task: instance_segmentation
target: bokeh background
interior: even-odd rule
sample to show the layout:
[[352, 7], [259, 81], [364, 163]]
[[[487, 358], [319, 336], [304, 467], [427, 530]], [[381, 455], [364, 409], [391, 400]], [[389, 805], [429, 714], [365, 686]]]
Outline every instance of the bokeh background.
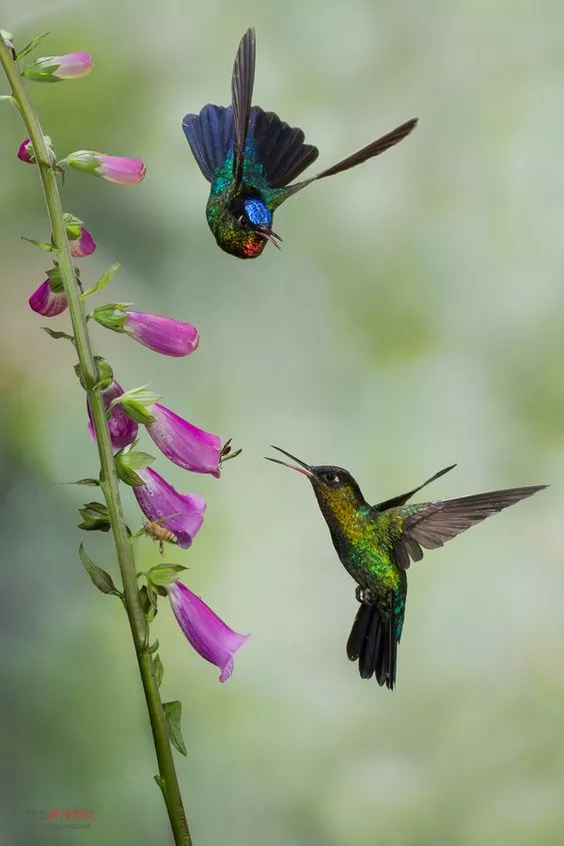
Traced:
[[[167, 549], [167, 559], [187, 563], [186, 581], [238, 630], [252, 633], [228, 685], [188, 647], [165, 605], [154, 624], [165, 668], [164, 697], [181, 699], [188, 758], [177, 763], [195, 846], [377, 846], [494, 846], [561, 846], [564, 832], [564, 540], [562, 529], [564, 454], [564, 238], [562, 3], [411, 2], [283, 3], [160, 0], [159, 4], [3, 0], [2, 26], [15, 32], [20, 45], [43, 29], [52, 31], [42, 54], [89, 50], [97, 63], [88, 79], [55, 86], [33, 86], [32, 95], [59, 155], [84, 147], [143, 158], [149, 171], [142, 185], [125, 189], [70, 172], [63, 191], [65, 208], [85, 220], [99, 248], [80, 268], [89, 284], [115, 260], [124, 264], [107, 297], [190, 320], [201, 329], [201, 348], [189, 359], [162, 359], [124, 338], [93, 327], [94, 342], [127, 387], [149, 382], [179, 414], [245, 448], [242, 458], [227, 465], [222, 481], [187, 474], [159, 457], [156, 468], [180, 489], [198, 492], [208, 500], [207, 520], [190, 553]], [[49, 237], [36, 172], [14, 157], [24, 132], [15, 112], [4, 104], [1, 116], [0, 488], [2, 680], [0, 692], [1, 844], [33, 846], [47, 835], [26, 822], [26, 809], [91, 808], [98, 811], [91, 830], [49, 832], [49, 843], [123, 845], [171, 842], [161, 796], [152, 778], [156, 765], [126, 623], [119, 603], [92, 590], [76, 555], [81, 539], [95, 561], [116, 572], [109, 538], [80, 535], [76, 510], [89, 493], [60, 483], [96, 473], [96, 453], [86, 434], [83, 396], [72, 370], [72, 349], [42, 333], [26, 299], [44, 277], [46, 257], [19, 237]], [[551, 483], [547, 491], [462, 536], [411, 569], [407, 620], [399, 658], [399, 685], [392, 694], [360, 679], [343, 649], [356, 607], [353, 583], [339, 564], [307, 481], [261, 460], [273, 442], [312, 462], [349, 467], [372, 502], [406, 490], [452, 461], [459, 466], [428, 493], [437, 499], [515, 485]], [[278, 211], [275, 222], [285, 244], [253, 262], [240, 262], [218, 251], [204, 221], [207, 187], [179, 130], [182, 116], [210, 101], [226, 103], [237, 40], [251, 23], [259, 33], [255, 101], [300, 127], [321, 150], [322, 168], [411, 116], [421, 117], [415, 134], [383, 157], [309, 189]], [[147, 539], [138, 542], [140, 570], [159, 560], [157, 547]], [[134, 529], [142, 521], [130, 492], [124, 491], [128, 519]], [[67, 329], [66, 315], [49, 324]]]

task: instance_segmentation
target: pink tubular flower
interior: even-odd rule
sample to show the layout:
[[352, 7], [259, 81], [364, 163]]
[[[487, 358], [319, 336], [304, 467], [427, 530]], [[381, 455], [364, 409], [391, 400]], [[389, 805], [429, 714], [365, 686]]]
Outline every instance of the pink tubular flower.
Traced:
[[91, 55], [85, 52], [76, 52], [60, 56], [40, 57], [22, 70], [22, 74], [30, 80], [45, 82], [57, 82], [61, 80], [81, 78], [91, 72], [94, 65]]
[[233, 671], [233, 655], [246, 641], [249, 636], [240, 634], [230, 628], [198, 597], [183, 584], [177, 581], [166, 588], [173, 612], [185, 636], [195, 650], [202, 657], [219, 668], [221, 672], [219, 680], [222, 683], [228, 680]]
[[187, 356], [197, 349], [199, 342], [199, 337], [197, 328], [191, 324], [171, 318], [150, 313], [136, 311], [122, 304], [109, 304], [95, 309], [92, 315], [97, 322], [113, 331], [125, 333], [145, 346], [161, 354], [177, 357]]
[[221, 442], [220, 437], [200, 429], [157, 402], [149, 407], [149, 411], [155, 418], [154, 422], [145, 424], [148, 433], [158, 448], [170, 461], [187, 470], [198, 473], [208, 473], [219, 479], [220, 474]]
[[[116, 451], [120, 450], [132, 443], [137, 436], [138, 430], [138, 424], [134, 421], [126, 414], [121, 405], [118, 404], [112, 408], [110, 419], [108, 421], [108, 427], [113, 450]], [[113, 400], [124, 393], [123, 389], [115, 380], [108, 388], [102, 391], [102, 396], [105, 408], [107, 409]], [[95, 440], [95, 433], [93, 428], [91, 411], [88, 402], [87, 407], [89, 419], [88, 430], [91, 437]]]
[[45, 317], [51, 317], [59, 315], [67, 308], [68, 304], [67, 298], [64, 292], [56, 292], [51, 289], [50, 280], [46, 279], [28, 299], [29, 306], [35, 312]]
[[96, 245], [90, 233], [83, 227], [81, 227], [79, 237], [73, 240], [69, 240], [70, 251], [72, 256], [76, 258], [90, 256], [96, 249]]
[[206, 508], [205, 500], [194, 494], [180, 494], [156, 472], [150, 468], [146, 467], [135, 471], [142, 480], [144, 485], [133, 487], [133, 491], [140, 508], [147, 519], [152, 522], [168, 518], [162, 525], [176, 536], [177, 544], [184, 549], [190, 547], [195, 536], [202, 525]]
[[60, 164], [66, 164], [78, 170], [103, 178], [107, 181], [123, 185], [140, 183], [144, 178], [146, 173], [146, 166], [141, 160], [111, 156], [97, 152], [81, 150], [70, 154]]

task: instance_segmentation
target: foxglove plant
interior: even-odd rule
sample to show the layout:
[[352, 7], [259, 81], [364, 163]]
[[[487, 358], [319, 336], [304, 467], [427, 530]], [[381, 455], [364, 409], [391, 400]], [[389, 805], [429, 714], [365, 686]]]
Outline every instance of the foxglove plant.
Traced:
[[[150, 466], [154, 457], [137, 449], [141, 424], [162, 453], [173, 463], [193, 473], [207, 473], [219, 478], [222, 462], [239, 454], [219, 437], [195, 426], [161, 404], [158, 396], [145, 387], [124, 390], [114, 378], [113, 369], [102, 357], [93, 355], [87, 322], [92, 319], [113, 331], [122, 332], [152, 350], [168, 356], [184, 357], [198, 349], [199, 331], [190, 323], [141, 311], [121, 303], [102, 304], [86, 315], [84, 303], [110, 283], [120, 265], [112, 265], [93, 286], [85, 290], [73, 259], [88, 257], [97, 247], [84, 222], [62, 209], [57, 178], [69, 167], [123, 185], [139, 183], [146, 175], [146, 165], [138, 159], [117, 157], [86, 150], [77, 151], [58, 161], [51, 139], [43, 133], [23, 81], [56, 82], [83, 77], [95, 66], [89, 53], [79, 53], [41, 58], [21, 64], [44, 37], [40, 35], [16, 54], [12, 35], [0, 30], [0, 61], [13, 93], [0, 98], [15, 104], [28, 134], [16, 153], [21, 162], [36, 165], [45, 198], [51, 232], [49, 241], [28, 240], [51, 256], [52, 264], [45, 279], [29, 298], [30, 309], [45, 317], [54, 317], [68, 310], [73, 334], [45, 328], [50, 336], [71, 340], [79, 360], [75, 370], [86, 397], [88, 428], [97, 445], [100, 464], [99, 477], [77, 481], [98, 488], [104, 500], [87, 502], [79, 509], [82, 519], [79, 527], [85, 531], [112, 532], [122, 585], [117, 587], [112, 576], [89, 558], [82, 544], [79, 549], [80, 559], [94, 585], [103, 593], [119, 597], [127, 613], [150, 720], [159, 769], [155, 779], [162, 791], [176, 845], [191, 846], [192, 842], [180, 794], [171, 745], [185, 755], [186, 751], [180, 726], [181, 706], [179, 701], [162, 702], [160, 693], [163, 671], [158, 642], [151, 643], [150, 625], [157, 612], [159, 597], [166, 597], [185, 637], [198, 654], [221, 669], [220, 681], [227, 681], [233, 670], [233, 655], [249, 637], [233, 631], [198, 597], [177, 580], [185, 567], [161, 563], [138, 575], [134, 558], [134, 541], [143, 534], [188, 549], [203, 524], [206, 502], [195, 493], [179, 493]], [[135, 534], [125, 525], [119, 482], [131, 487], [147, 523]]]

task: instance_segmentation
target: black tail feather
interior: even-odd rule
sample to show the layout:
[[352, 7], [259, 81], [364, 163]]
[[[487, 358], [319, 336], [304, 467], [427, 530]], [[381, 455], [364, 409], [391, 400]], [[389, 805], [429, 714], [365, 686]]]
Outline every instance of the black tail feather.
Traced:
[[358, 661], [360, 678], [371, 678], [374, 674], [380, 686], [386, 685], [389, 689], [393, 689], [396, 679], [397, 647], [397, 640], [394, 630], [395, 626], [393, 612], [384, 623], [374, 605], [362, 601], [357, 612], [347, 644], [347, 656], [352, 661]]

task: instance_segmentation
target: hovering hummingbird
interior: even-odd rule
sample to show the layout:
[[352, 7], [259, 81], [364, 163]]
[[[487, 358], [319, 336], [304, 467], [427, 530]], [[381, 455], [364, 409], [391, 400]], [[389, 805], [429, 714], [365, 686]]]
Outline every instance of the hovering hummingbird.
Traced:
[[198, 115], [189, 114], [184, 117], [182, 126], [193, 154], [204, 176], [212, 184], [206, 210], [207, 220], [219, 246], [225, 251], [240, 258], [253, 258], [260, 255], [268, 240], [276, 246], [281, 239], [272, 229], [273, 212], [288, 198], [314, 181], [349, 169], [381, 153], [403, 140], [414, 128], [418, 120], [412, 119], [330, 168], [304, 181], [289, 184], [317, 159], [319, 152], [315, 146], [304, 143], [305, 136], [301, 129], [292, 128], [273, 113], [251, 105], [255, 71], [255, 32], [251, 27], [242, 38], [235, 59], [232, 77], [232, 103], [230, 108], [207, 103]]
[[406, 505], [413, 495], [454, 468], [456, 464], [445, 468], [414, 489], [372, 506], [366, 502], [355, 479], [345, 469], [334, 466], [310, 466], [278, 447], [272, 447], [300, 465], [296, 466], [274, 458], [269, 460], [300, 472], [309, 478], [341, 563], [357, 583], [356, 598], [360, 603], [347, 644], [347, 655], [351, 661], [358, 661], [361, 678], [375, 677], [379, 684], [393, 689], [396, 679], [397, 646], [401, 638], [407, 595], [407, 570], [412, 562], [421, 561], [423, 549], [435, 549], [473, 525], [543, 489], [546, 485], [523, 487], [484, 493], [450, 500]]

